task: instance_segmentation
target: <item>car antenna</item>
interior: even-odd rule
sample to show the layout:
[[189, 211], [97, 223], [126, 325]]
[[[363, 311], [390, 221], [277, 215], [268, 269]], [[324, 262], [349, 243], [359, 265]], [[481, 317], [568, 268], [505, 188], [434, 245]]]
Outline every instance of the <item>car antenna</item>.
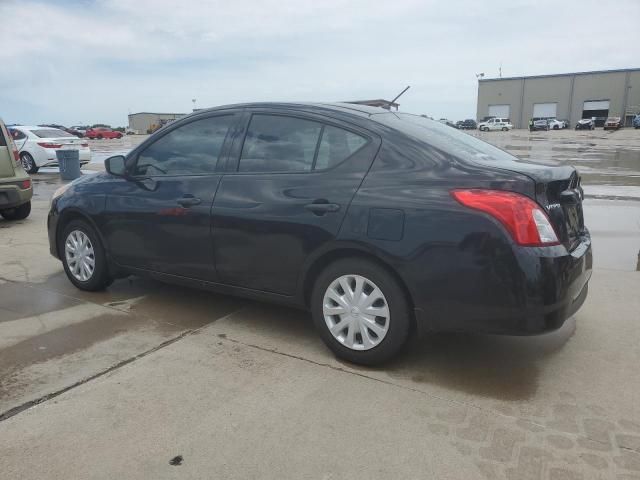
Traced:
[[390, 109], [392, 105], [396, 102], [396, 100], [406, 92], [410, 87], [411, 86], [408, 86], [400, 92], [395, 98], [388, 103]]

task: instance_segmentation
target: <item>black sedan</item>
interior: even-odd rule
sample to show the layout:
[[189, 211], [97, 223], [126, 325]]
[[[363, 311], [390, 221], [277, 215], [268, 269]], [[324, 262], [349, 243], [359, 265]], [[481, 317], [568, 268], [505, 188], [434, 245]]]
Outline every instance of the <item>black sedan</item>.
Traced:
[[309, 309], [322, 339], [339, 356], [356, 363], [375, 364], [388, 360], [405, 345], [410, 336], [432, 331], [465, 331], [504, 334], [536, 334], [559, 328], [585, 301], [592, 265], [590, 234], [583, 224], [581, 185], [576, 170], [570, 166], [554, 167], [526, 163], [476, 138], [420, 116], [349, 104], [245, 104], [198, 111], [160, 130], [127, 155], [106, 159], [106, 173], [84, 176], [56, 191], [48, 218], [50, 251], [61, 260], [69, 280], [82, 290], [102, 290], [116, 278], [134, 274]]
[[466, 130], [476, 130], [477, 128], [477, 123], [472, 119], [467, 119], [465, 120], [456, 122], [456, 128]]

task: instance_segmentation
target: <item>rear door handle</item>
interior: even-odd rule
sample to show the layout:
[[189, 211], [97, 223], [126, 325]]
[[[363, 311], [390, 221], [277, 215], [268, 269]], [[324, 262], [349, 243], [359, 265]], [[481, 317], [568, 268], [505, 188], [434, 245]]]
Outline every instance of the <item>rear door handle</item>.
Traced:
[[323, 215], [329, 212], [336, 212], [340, 210], [340, 205], [332, 203], [314, 202], [305, 206], [306, 209], [312, 212], [316, 215]]
[[192, 195], [185, 195], [184, 197], [177, 199], [177, 203], [183, 207], [186, 208], [193, 206], [198, 205], [202, 202], [200, 198], [193, 197]]

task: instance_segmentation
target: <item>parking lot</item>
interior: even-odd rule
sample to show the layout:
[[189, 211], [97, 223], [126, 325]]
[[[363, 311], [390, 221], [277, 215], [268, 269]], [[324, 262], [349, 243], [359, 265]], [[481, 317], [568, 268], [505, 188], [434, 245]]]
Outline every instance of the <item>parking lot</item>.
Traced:
[[[33, 177], [35, 188], [32, 214], [27, 220], [11, 223], [0, 220], [0, 469], [3, 478], [259, 478], [613, 479], [640, 478], [640, 133], [631, 129], [613, 132], [598, 131], [503, 132], [471, 132], [525, 159], [550, 165], [573, 164], [580, 170], [585, 191], [585, 220], [594, 240], [594, 271], [587, 300], [582, 309], [557, 332], [537, 337], [505, 337], [453, 334], [432, 335], [412, 342], [406, 354], [383, 368], [362, 368], [337, 361], [321, 342], [305, 312], [198, 291], [134, 277], [116, 281], [105, 293], [80, 292], [67, 281], [60, 263], [49, 255], [45, 223], [51, 194], [61, 183], [54, 169], [43, 169]], [[126, 152], [146, 137], [132, 136], [117, 140], [91, 141], [93, 158], [86, 171], [100, 170], [105, 157]]]

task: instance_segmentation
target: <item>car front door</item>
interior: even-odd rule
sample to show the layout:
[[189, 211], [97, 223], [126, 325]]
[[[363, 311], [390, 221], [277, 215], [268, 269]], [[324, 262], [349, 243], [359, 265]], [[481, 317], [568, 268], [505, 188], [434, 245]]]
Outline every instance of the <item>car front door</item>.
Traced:
[[217, 170], [219, 161], [228, 151], [230, 133], [239, 116], [237, 112], [228, 111], [214, 115], [193, 119], [176, 125], [134, 152], [127, 160], [127, 177], [115, 179], [107, 197], [101, 228], [110, 254], [117, 263], [125, 266], [177, 276], [210, 281], [216, 280], [211, 243], [210, 212], [221, 175]]
[[290, 112], [251, 111], [245, 120], [244, 135], [239, 135], [234, 144], [227, 171], [221, 181], [212, 209], [214, 253], [217, 273], [221, 281], [227, 284], [286, 295], [295, 293], [303, 263], [307, 257], [335, 238], [350, 203], [377, 151], [380, 141], [377, 137], [356, 127], [320, 117]]

